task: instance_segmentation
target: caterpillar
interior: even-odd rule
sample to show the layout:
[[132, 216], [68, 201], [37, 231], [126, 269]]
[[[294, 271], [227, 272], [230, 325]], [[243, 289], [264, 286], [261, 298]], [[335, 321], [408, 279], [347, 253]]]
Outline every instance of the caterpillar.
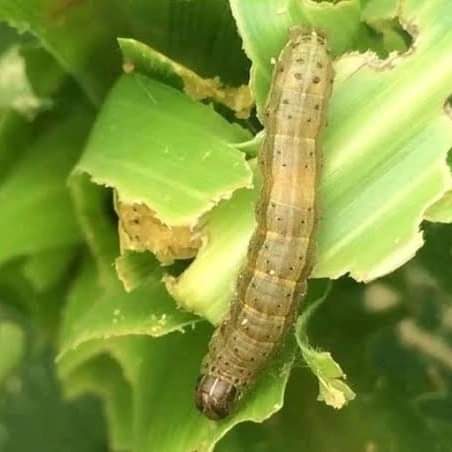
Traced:
[[239, 274], [236, 286], [236, 293], [229, 312], [212, 336], [207, 354], [203, 361], [195, 395], [196, 406], [206, 417], [217, 420], [230, 414], [238, 400], [269, 362], [270, 358], [281, 345], [289, 329], [293, 326], [299, 303], [306, 291], [308, 277], [312, 269], [314, 234], [317, 218], [316, 190], [320, 166], [319, 134], [325, 122], [325, 114], [333, 83], [333, 71], [325, 37], [317, 32], [297, 27], [291, 29], [288, 42], [283, 49], [274, 68], [272, 83], [265, 108], [263, 121], [266, 132], [258, 159], [263, 176], [263, 185], [256, 209], [257, 226], [250, 241], [245, 264]]

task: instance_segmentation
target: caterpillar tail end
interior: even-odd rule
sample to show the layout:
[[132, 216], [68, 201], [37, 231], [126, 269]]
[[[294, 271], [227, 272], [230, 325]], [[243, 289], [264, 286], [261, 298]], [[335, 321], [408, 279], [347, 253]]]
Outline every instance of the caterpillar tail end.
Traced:
[[195, 399], [196, 406], [207, 418], [214, 420], [219, 420], [228, 416], [232, 411], [239, 394], [237, 387], [222, 379], [211, 375], [201, 375], [196, 388]]

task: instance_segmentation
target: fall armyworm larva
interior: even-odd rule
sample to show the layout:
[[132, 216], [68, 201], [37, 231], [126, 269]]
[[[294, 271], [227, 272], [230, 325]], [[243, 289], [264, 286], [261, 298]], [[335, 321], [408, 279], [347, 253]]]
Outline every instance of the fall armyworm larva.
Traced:
[[333, 72], [325, 37], [315, 31], [307, 31], [298, 27], [291, 30], [289, 40], [280, 55], [274, 70], [273, 79], [264, 114], [265, 138], [259, 153], [259, 162], [263, 177], [263, 186], [256, 210], [257, 227], [251, 239], [245, 264], [238, 277], [236, 295], [228, 314], [211, 339], [208, 353], [203, 362], [199, 381], [196, 390], [196, 406], [210, 419], [220, 419], [230, 414], [237, 400], [256, 378], [260, 371], [265, 368], [274, 352], [280, 347], [287, 332], [293, 325], [299, 302], [306, 292], [307, 280], [313, 266], [312, 259], [317, 212], [316, 194], [320, 163], [319, 135], [325, 122], [326, 110], [332, 87]]

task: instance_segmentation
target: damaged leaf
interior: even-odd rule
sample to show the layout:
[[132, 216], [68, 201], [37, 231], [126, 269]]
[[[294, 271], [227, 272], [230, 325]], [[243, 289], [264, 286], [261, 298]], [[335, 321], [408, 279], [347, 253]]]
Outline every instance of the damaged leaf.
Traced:
[[[223, 199], [228, 199], [236, 189], [250, 186], [252, 174], [242, 154], [231, 144], [249, 139], [249, 133], [237, 125], [229, 123], [209, 107], [193, 101], [180, 92], [158, 82], [138, 74], [122, 76], [111, 92], [98, 118], [83, 156], [75, 171], [89, 174], [94, 182], [115, 188], [121, 201], [128, 204], [143, 204], [153, 211], [161, 222], [169, 226], [194, 226], [202, 216]], [[137, 131], [131, 135], [125, 131]]]
[[[179, 276], [175, 277], [167, 275], [164, 280], [168, 290], [180, 306], [205, 318], [215, 324], [219, 323], [225, 315], [235, 290], [235, 282], [246, 255], [249, 240], [255, 226], [254, 206], [260, 187], [259, 175], [256, 173], [253, 190], [244, 189], [236, 191], [231, 200], [223, 203], [212, 211], [204, 229], [206, 240], [196, 258], [186, 270]], [[257, 167], [253, 161], [251, 167]]]
[[106, 340], [112, 338], [134, 335], [145, 335], [157, 337], [168, 334], [173, 331], [180, 330], [196, 321], [192, 316], [177, 309], [161, 282], [161, 271], [158, 263], [154, 262], [153, 272], [148, 274], [146, 283], [136, 290], [130, 293], [125, 292], [118, 280], [115, 284], [106, 289], [99, 284], [95, 270], [95, 265], [92, 259], [86, 258], [81, 271], [75, 282], [70, 294], [61, 333], [61, 341], [59, 359], [63, 359], [64, 355], [90, 341], [100, 339]]
[[298, 318], [295, 328], [296, 339], [304, 360], [318, 380], [319, 388], [318, 400], [323, 402], [332, 407], [338, 409], [344, 407], [347, 403], [355, 398], [355, 394], [345, 382], [346, 375], [342, 370], [340, 366], [333, 358], [329, 352], [317, 350], [310, 344], [307, 331], [308, 325], [314, 313], [327, 297], [331, 287], [329, 282], [317, 281], [310, 284], [308, 296], [305, 302], [308, 306]]
[[237, 118], [248, 118], [254, 103], [248, 85], [242, 85], [238, 87], [229, 87], [222, 84], [219, 77], [209, 78], [203, 78], [188, 68], [178, 63], [143, 43], [132, 39], [120, 38], [118, 40], [124, 59], [123, 70], [128, 73], [136, 70], [148, 76], [164, 82], [183, 91], [194, 100], [201, 100], [208, 99], [224, 105], [234, 111]]
[[117, 200], [116, 205], [116, 209], [119, 219], [118, 226], [120, 242], [121, 254], [128, 250], [137, 251], [150, 251], [155, 255], [161, 263], [167, 265], [172, 263], [177, 259], [187, 259], [195, 256], [199, 247], [201, 246], [201, 239], [200, 232], [187, 226], [167, 226], [157, 219], [155, 215], [146, 205], [140, 204], [135, 204], [129, 205]]

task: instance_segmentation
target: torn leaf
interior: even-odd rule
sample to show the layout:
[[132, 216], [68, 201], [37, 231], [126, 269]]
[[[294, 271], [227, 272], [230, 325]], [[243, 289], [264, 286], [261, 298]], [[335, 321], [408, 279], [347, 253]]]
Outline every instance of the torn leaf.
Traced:
[[[344, 381], [346, 377], [340, 366], [333, 358], [329, 352], [316, 350], [310, 343], [307, 332], [308, 325], [313, 315], [320, 305], [325, 301], [330, 289], [330, 282], [325, 283], [321, 281], [311, 281], [309, 289], [308, 298], [305, 302], [309, 305], [298, 318], [295, 329], [296, 340], [301, 351], [303, 358], [312, 372], [317, 377], [319, 384], [319, 391], [318, 400], [323, 401], [328, 405], [334, 408], [339, 409], [355, 398], [355, 394], [349, 386]], [[316, 300], [310, 303], [309, 300]]]
[[94, 183], [115, 188], [122, 202], [129, 204], [146, 204], [162, 223], [171, 226], [195, 226], [202, 216], [222, 200], [230, 198], [236, 189], [251, 186], [252, 174], [242, 152], [238, 151], [232, 144], [248, 140], [251, 134], [239, 126], [228, 122], [210, 107], [194, 101], [184, 94], [168, 86], [138, 74], [131, 74], [120, 78], [112, 90], [97, 119], [84, 153], [76, 168], [76, 172], [88, 173]]
[[136, 70], [144, 74], [162, 81], [182, 90], [194, 100], [201, 100], [208, 99], [224, 105], [234, 111], [237, 118], [248, 118], [254, 105], [254, 100], [248, 85], [242, 85], [238, 87], [231, 87], [223, 85], [218, 77], [210, 78], [203, 78], [188, 68], [172, 60], [168, 57], [143, 43], [133, 39], [119, 38], [118, 40], [123, 56], [124, 61], [123, 68], [126, 73]]
[[200, 233], [196, 227], [193, 231], [189, 226], [176, 226], [172, 227], [164, 224], [156, 217], [154, 212], [150, 208], [143, 204], [126, 204], [117, 199], [116, 206], [116, 210], [119, 218], [118, 227], [120, 241], [121, 255], [128, 250], [137, 251], [149, 251], [156, 255], [160, 262], [167, 265], [172, 263], [177, 259], [188, 259], [194, 257], [202, 243]]

